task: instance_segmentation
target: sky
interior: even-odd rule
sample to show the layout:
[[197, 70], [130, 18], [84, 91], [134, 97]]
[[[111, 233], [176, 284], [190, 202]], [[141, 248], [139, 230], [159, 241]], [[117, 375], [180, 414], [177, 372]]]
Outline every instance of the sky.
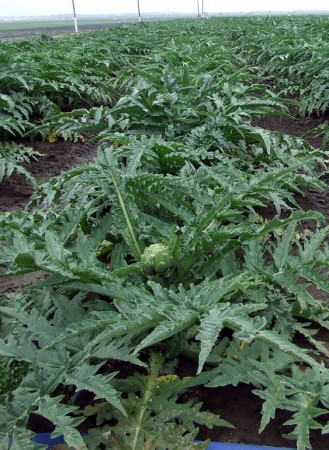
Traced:
[[[222, 0], [204, 0], [204, 8], [205, 12], [218, 12], [278, 11], [307, 10], [325, 10], [329, 11], [329, 0], [232, 0], [228, 1]], [[26, 16], [39, 15], [68, 14], [72, 12], [72, 0], [0, 0], [0, 16]], [[137, 8], [137, 0], [74, 0], [77, 14], [105, 14], [131, 12], [136, 12]], [[197, 12], [197, 0], [140, 0], [140, 4], [141, 12]], [[202, 0], [198, 0], [201, 8]]]

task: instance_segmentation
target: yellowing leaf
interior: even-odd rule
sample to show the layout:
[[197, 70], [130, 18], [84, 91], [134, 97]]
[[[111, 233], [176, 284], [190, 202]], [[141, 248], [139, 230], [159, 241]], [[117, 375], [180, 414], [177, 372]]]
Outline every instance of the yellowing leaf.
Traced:
[[178, 376], [174, 374], [170, 374], [166, 375], [160, 376], [156, 378], [156, 381], [160, 383], [160, 382], [169, 383], [173, 381], [178, 378]]
[[52, 133], [48, 136], [47, 140], [48, 138], [49, 143], [53, 143], [57, 141], [58, 137], [56, 133]]
[[241, 351], [245, 349], [246, 343], [245, 341], [241, 341], [239, 348], [240, 351], [241, 349]]

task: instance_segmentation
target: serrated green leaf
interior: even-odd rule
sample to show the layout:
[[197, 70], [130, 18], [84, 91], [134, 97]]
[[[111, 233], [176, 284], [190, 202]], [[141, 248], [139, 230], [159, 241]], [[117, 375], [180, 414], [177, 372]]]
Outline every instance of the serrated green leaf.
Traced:
[[269, 330], [260, 330], [255, 339], [256, 341], [260, 341], [268, 343], [270, 345], [290, 354], [295, 357], [304, 361], [312, 367], [316, 368], [320, 372], [325, 372], [326, 368], [314, 360], [305, 350], [301, 348], [289, 341], [283, 336]]
[[118, 392], [115, 391], [110, 382], [117, 374], [117, 372], [107, 375], [95, 374], [103, 364], [92, 366], [86, 364], [82, 364], [74, 369], [70, 373], [66, 373], [65, 378], [69, 384], [73, 384], [80, 390], [86, 390], [95, 394], [95, 399], [104, 399], [122, 412], [122, 414], [127, 415], [120, 401]]
[[54, 438], [63, 434], [66, 444], [80, 450], [87, 450], [87, 448], [80, 433], [75, 427], [84, 421], [84, 417], [73, 418], [68, 415], [79, 408], [72, 406], [66, 406], [60, 402], [63, 397], [51, 397], [45, 394], [39, 401], [39, 406], [35, 413], [43, 416], [49, 419], [56, 427], [55, 431], [51, 434]]

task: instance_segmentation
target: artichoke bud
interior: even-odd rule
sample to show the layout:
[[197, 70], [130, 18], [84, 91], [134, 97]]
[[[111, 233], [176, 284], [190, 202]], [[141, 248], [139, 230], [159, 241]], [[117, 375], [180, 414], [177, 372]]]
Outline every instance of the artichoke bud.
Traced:
[[149, 274], [156, 273], [160, 274], [164, 272], [173, 265], [173, 258], [169, 249], [166, 245], [160, 244], [153, 244], [147, 247], [142, 255], [141, 260], [143, 264], [144, 273]]

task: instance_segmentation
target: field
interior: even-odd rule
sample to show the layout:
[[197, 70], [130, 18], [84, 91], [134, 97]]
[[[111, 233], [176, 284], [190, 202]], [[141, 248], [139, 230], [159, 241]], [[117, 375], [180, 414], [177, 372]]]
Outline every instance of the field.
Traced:
[[73, 448], [92, 449], [101, 444], [110, 449], [180, 449], [206, 448], [208, 443], [196, 444], [194, 439], [249, 443], [321, 450], [328, 449], [329, 417], [329, 235], [328, 188], [329, 20], [327, 16], [229, 17], [134, 24], [126, 28], [111, 28], [55, 39], [44, 34], [38, 38], [0, 43], [0, 136], [0, 243], [1, 306], [0, 347], [2, 378], [16, 381], [0, 388], [0, 441], [6, 449], [9, 436], [16, 448], [39, 448], [30, 441], [36, 431], [55, 431]]
[[[74, 22], [66, 20], [65, 21], [60, 20], [56, 21], [15, 22], [1, 23], [0, 26], [0, 40], [29, 39], [41, 35], [42, 33], [46, 33], [51, 36], [54, 36], [66, 34], [74, 32]], [[79, 20], [78, 25], [80, 33], [81, 32], [89, 31], [103, 28], [111, 26], [122, 26], [122, 22], [114, 20]]]

